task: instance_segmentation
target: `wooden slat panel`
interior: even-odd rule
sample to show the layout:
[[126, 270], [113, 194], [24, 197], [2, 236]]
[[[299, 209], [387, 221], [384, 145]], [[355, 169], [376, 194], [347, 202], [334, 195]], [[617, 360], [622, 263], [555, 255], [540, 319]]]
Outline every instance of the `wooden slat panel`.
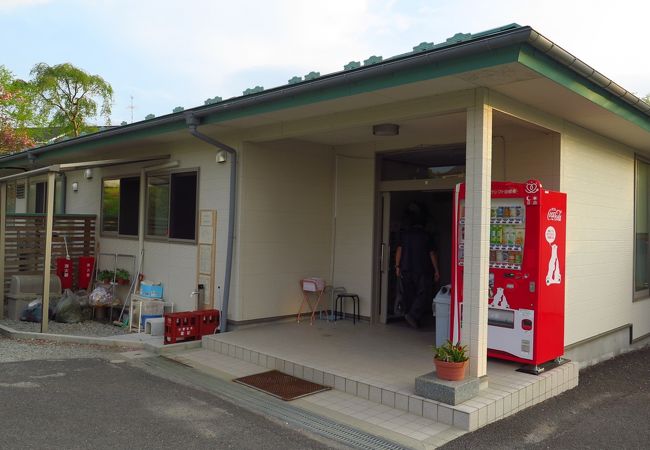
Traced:
[[[4, 284], [5, 292], [9, 289], [10, 280], [12, 275], [21, 274], [42, 274], [45, 250], [45, 215], [7, 215], [6, 220], [6, 227], [4, 231], [5, 245], [5, 280]], [[55, 258], [67, 256], [63, 236], [67, 242], [68, 252], [73, 261], [73, 287], [77, 287], [77, 257], [82, 256], [94, 256], [96, 223], [96, 215], [55, 215], [53, 230], [52, 261], [51, 270], [55, 270]]]

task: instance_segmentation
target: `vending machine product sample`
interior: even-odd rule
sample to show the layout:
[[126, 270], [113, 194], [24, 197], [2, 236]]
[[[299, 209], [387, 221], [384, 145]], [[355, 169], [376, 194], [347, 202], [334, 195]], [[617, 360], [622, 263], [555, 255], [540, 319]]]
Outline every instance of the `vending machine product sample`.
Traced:
[[[536, 366], [561, 357], [564, 353], [564, 278], [566, 238], [566, 194], [543, 189], [539, 181], [531, 180], [526, 183], [493, 182], [491, 186], [491, 196], [488, 305], [488, 356], [525, 363]], [[456, 186], [454, 209], [452, 290], [450, 339], [454, 342], [460, 341], [462, 329], [463, 282], [465, 247], [465, 183]]]

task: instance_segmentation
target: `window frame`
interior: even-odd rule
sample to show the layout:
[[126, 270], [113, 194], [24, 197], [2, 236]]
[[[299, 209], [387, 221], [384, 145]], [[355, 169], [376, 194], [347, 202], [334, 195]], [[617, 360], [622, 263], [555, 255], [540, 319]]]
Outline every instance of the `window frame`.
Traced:
[[[137, 240], [139, 237], [139, 232], [134, 235], [128, 234], [121, 234], [119, 226], [120, 216], [120, 209], [118, 206], [117, 223], [118, 229], [116, 232], [110, 231], [104, 231], [103, 224], [104, 226], [104, 182], [107, 180], [120, 180], [130, 178], [137, 178], [141, 183], [140, 174], [138, 173], [132, 173], [128, 174], [122, 175], [105, 176], [101, 178], [100, 192], [101, 192], [99, 221], [100, 233], [101, 237], [126, 239], [133, 240]], [[138, 205], [137, 224], [139, 230], [139, 207]], [[139, 189], [138, 191], [138, 203], [139, 201]]]
[[[634, 192], [633, 215], [634, 219], [633, 226], [633, 259], [632, 282], [633, 302], [650, 299], [650, 279], [649, 286], [645, 288], [637, 290], [636, 285], [637, 253], [637, 219], [638, 215], [637, 206], [637, 200], [639, 188], [639, 164], [645, 164], [648, 168], [648, 175], [650, 175], [650, 159], [645, 158], [640, 155], [636, 154], [634, 164]], [[646, 209], [647, 221], [646, 226], [648, 229], [647, 233], [650, 237], [650, 189], [647, 189], [646, 200]], [[648, 245], [648, 255], [646, 259], [646, 264], [650, 266], [650, 245]], [[648, 267], [645, 268], [649, 272]]]
[[[25, 210], [27, 214], [45, 214], [47, 211], [47, 177], [42, 175], [34, 177], [27, 177], [25, 185]], [[36, 201], [36, 194], [39, 184], [44, 184], [44, 194], [45, 198], [43, 207], [45, 211], [41, 213], [36, 212], [37, 208]], [[31, 188], [34, 184], [34, 200], [32, 197]], [[31, 211], [31, 207], [32, 199], [34, 203], [34, 211]]]
[[[192, 167], [188, 168], [181, 168], [157, 171], [153, 171], [146, 174], [145, 185], [145, 221], [144, 225], [145, 239], [149, 241], [164, 242], [194, 245], [198, 243], [198, 235], [200, 184], [200, 167]], [[149, 194], [148, 192], [149, 178], [157, 176], [169, 176], [169, 193], [168, 200], [169, 214], [167, 218], [168, 231], [170, 226], [170, 220], [172, 212], [171, 205], [172, 175], [180, 173], [196, 173], [195, 217], [194, 239], [185, 239], [159, 236], [148, 234], [149, 208]]]

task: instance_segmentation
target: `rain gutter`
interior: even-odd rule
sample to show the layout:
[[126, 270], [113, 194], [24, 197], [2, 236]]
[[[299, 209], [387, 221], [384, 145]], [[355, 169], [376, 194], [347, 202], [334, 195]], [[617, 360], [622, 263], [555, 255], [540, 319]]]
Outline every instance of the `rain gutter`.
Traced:
[[223, 299], [221, 307], [221, 313], [220, 332], [227, 332], [228, 309], [232, 272], [233, 251], [234, 241], [234, 224], [236, 204], [237, 168], [237, 153], [235, 149], [217, 140], [198, 131], [198, 127], [201, 123], [201, 119], [192, 113], [188, 113], [185, 117], [187, 125], [191, 134], [195, 137], [215, 147], [228, 153], [230, 157], [229, 206], [227, 246], [226, 263], [225, 269]]
[[528, 44], [562, 65], [566, 67], [629, 104], [640, 110], [646, 115], [650, 115], [650, 105], [642, 100], [587, 64], [534, 30], [529, 28], [530, 33], [528, 40]]

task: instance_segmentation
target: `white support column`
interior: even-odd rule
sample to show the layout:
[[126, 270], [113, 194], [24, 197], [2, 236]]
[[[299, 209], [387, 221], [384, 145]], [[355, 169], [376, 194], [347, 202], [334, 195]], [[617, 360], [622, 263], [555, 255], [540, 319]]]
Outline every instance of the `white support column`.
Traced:
[[54, 208], [54, 198], [55, 182], [56, 172], [48, 172], [47, 196], [46, 205], [47, 210], [46, 219], [46, 237], [43, 280], [42, 318], [41, 327], [41, 333], [45, 333], [48, 331], [49, 309], [51, 266], [53, 224]]
[[489, 243], [492, 148], [492, 108], [486, 104], [486, 91], [478, 89], [476, 93], [476, 105], [467, 109], [466, 171], [465, 236], [463, 291], [462, 343], [469, 348], [471, 377], [481, 377], [486, 375], [487, 361], [487, 321], [489, 258]]

